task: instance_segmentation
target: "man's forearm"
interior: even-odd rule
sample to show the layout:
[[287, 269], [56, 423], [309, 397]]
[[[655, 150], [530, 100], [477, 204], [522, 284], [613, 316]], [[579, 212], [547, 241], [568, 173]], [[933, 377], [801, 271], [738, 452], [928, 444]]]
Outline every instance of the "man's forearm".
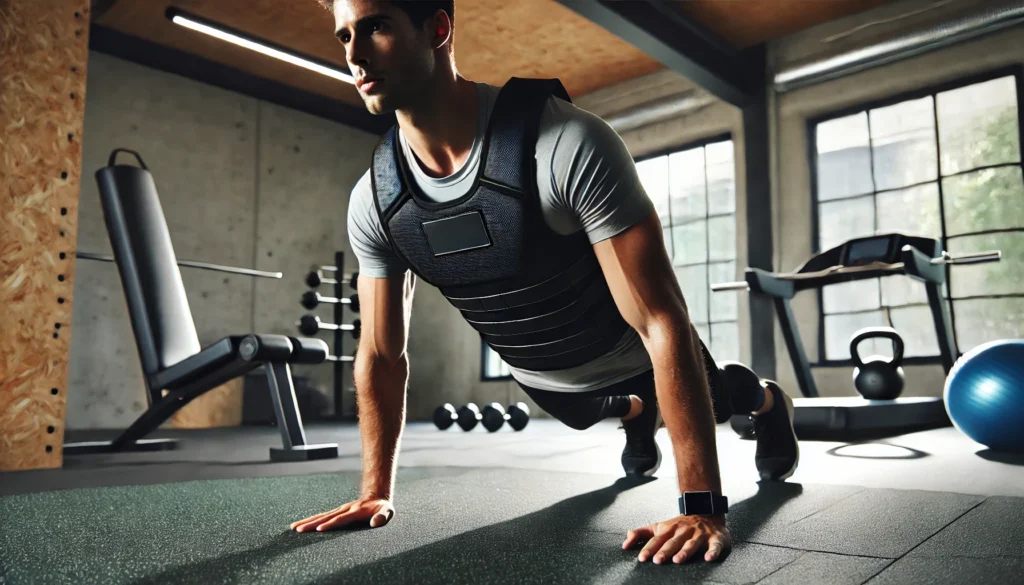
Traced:
[[705, 368], [696, 334], [688, 322], [680, 321], [660, 325], [652, 329], [647, 344], [652, 359], [659, 407], [669, 433], [677, 466], [680, 492], [711, 490], [721, 494], [721, 482], [718, 461], [713, 410]]
[[354, 371], [362, 448], [362, 496], [392, 500], [398, 459], [398, 449], [404, 425], [406, 402], [406, 388], [409, 370], [408, 361], [404, 358], [398, 362], [357, 357]]

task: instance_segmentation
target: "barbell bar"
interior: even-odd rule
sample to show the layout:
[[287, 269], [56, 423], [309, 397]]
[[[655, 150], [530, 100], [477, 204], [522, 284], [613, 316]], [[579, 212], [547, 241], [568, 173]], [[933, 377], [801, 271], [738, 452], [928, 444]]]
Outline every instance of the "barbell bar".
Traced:
[[[279, 279], [283, 278], [283, 273], [279, 272], [272, 272], [243, 268], [220, 265], [204, 262], [184, 260], [178, 260], [177, 263], [180, 266], [214, 271], [219, 272], [238, 274], [257, 277]], [[114, 256], [80, 251], [76, 251], [76, 258], [108, 262], [115, 262]]]

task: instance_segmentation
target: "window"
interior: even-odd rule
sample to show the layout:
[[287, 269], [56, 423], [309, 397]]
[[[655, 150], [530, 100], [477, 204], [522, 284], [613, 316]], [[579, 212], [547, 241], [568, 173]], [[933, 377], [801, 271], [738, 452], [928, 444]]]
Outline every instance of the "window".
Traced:
[[730, 138], [717, 138], [702, 144], [647, 158], [637, 163], [637, 170], [645, 190], [654, 203], [662, 222], [666, 246], [690, 313], [690, 317], [702, 339], [718, 361], [739, 360], [738, 293], [728, 292], [711, 293], [711, 284], [737, 280], [736, 243], [736, 198], [734, 144]]
[[502, 380], [511, 378], [511, 373], [508, 365], [501, 359], [500, 355], [488, 346], [485, 342], [481, 341], [483, 354], [482, 361], [483, 365], [482, 380]]
[[[813, 157], [817, 251], [826, 250], [852, 238], [893, 231], [938, 238], [951, 254], [1000, 248], [1004, 256], [999, 263], [949, 266], [947, 291], [957, 344], [962, 352], [989, 340], [1020, 336], [1024, 328], [1024, 278], [1018, 277], [1024, 267], [1024, 180], [1021, 163], [1020, 103], [1021, 73], [1016, 71], [922, 92], [844, 114], [810, 122]], [[938, 355], [938, 346], [923, 284], [901, 275], [829, 286], [822, 290], [820, 354], [826, 362], [849, 360], [849, 338], [861, 327], [891, 325], [904, 337], [907, 357], [933, 358]], [[891, 349], [881, 340], [863, 351], [891, 356]]]

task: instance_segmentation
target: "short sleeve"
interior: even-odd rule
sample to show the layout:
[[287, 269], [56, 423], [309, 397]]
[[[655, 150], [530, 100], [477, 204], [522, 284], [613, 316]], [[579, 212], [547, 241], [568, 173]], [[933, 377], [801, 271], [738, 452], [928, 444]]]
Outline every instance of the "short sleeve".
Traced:
[[352, 190], [348, 211], [347, 226], [350, 244], [358, 262], [360, 274], [372, 278], [385, 278], [405, 275], [408, 265], [396, 255], [389, 243], [375, 207], [369, 171], [367, 171]]

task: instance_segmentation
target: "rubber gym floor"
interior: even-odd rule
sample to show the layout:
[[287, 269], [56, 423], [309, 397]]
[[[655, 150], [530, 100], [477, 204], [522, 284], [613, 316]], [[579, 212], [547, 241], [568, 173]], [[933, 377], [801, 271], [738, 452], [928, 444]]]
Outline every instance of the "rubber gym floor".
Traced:
[[[0, 581], [3, 585], [225, 583], [312, 584], [343, 583], [577, 583], [868, 584], [1019, 583], [1024, 567], [1024, 457], [994, 454], [947, 428], [859, 444], [802, 442], [800, 470], [785, 483], [759, 484], [753, 467], [754, 442], [739, 439], [726, 424], [718, 428], [718, 445], [735, 549], [722, 562], [659, 566], [636, 561], [637, 552], [620, 549], [627, 530], [675, 515], [678, 489], [666, 431], [658, 433], [665, 460], [655, 479], [640, 483], [625, 481], [618, 462], [624, 435], [611, 421], [581, 433], [550, 420], [533, 420], [523, 432], [438, 431], [429, 423], [408, 424], [400, 458], [395, 517], [387, 527], [299, 535], [288, 530], [289, 523], [347, 502], [359, 489], [359, 437], [354, 425], [312, 424], [306, 429], [311, 442], [338, 442], [340, 459], [306, 463], [269, 463], [267, 449], [280, 441], [273, 427], [159, 432], [153, 436], [182, 438], [181, 448], [171, 452], [66, 457], [64, 469], [0, 473]], [[104, 433], [71, 433], [69, 440], [93, 440]]]

